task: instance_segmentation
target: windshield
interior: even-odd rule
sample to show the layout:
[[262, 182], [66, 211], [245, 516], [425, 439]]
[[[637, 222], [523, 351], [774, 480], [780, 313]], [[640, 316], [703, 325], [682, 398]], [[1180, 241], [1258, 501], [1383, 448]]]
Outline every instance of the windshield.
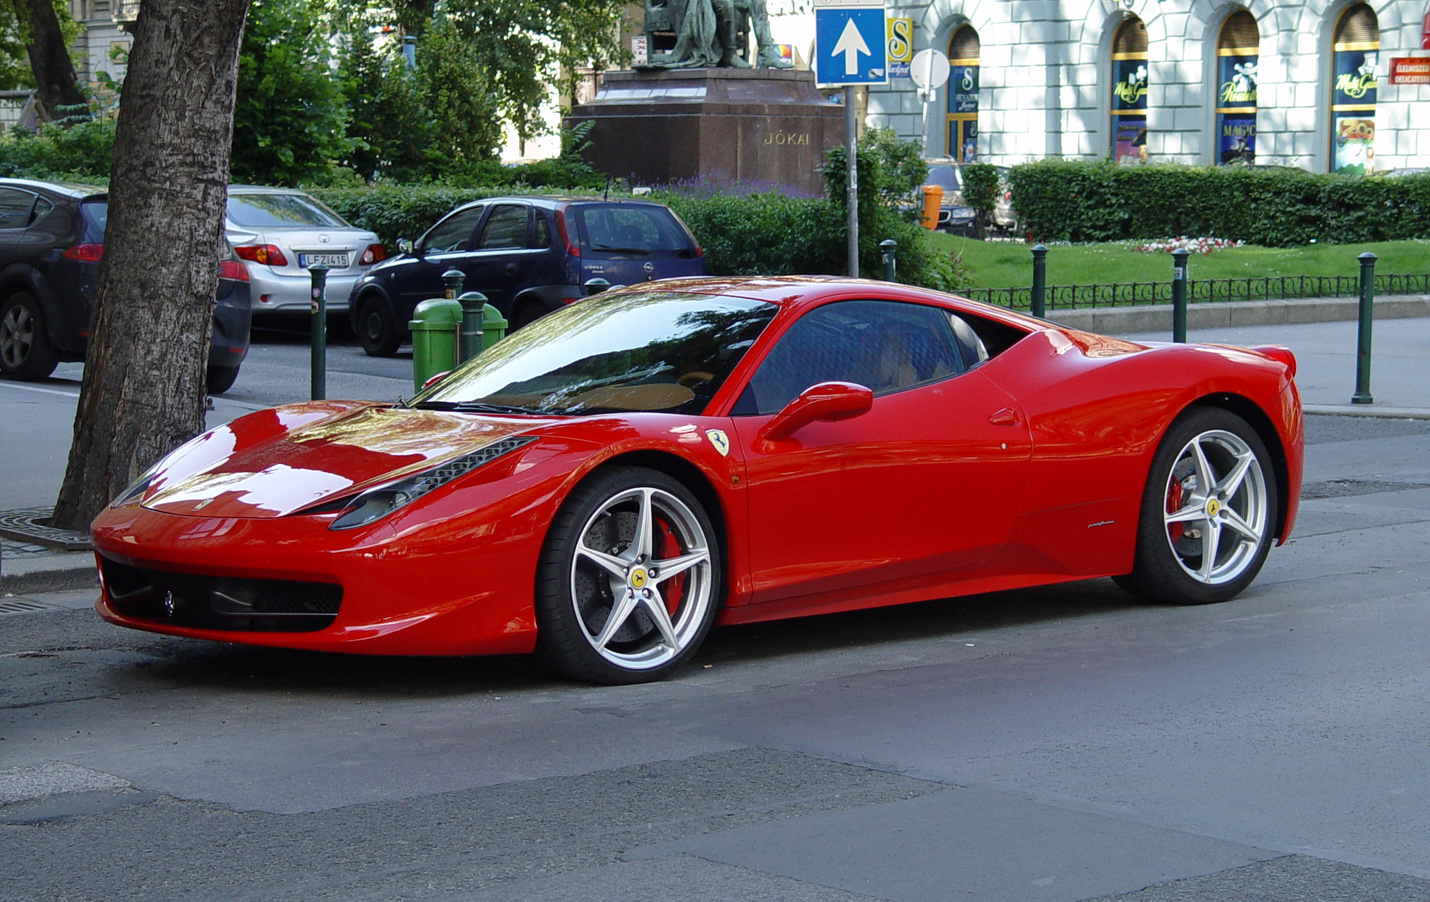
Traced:
[[699, 414], [778, 309], [774, 305], [758, 301], [666, 291], [647, 290], [604, 294], [580, 301], [540, 319], [499, 342], [415, 398], [410, 406], [492, 413], [581, 414], [627, 411], [659, 411]]
[[253, 229], [283, 227], [351, 228], [344, 220], [312, 198], [302, 194], [276, 193], [272, 194], [245, 194], [229, 196], [227, 203], [227, 215], [230, 221], [240, 227]]

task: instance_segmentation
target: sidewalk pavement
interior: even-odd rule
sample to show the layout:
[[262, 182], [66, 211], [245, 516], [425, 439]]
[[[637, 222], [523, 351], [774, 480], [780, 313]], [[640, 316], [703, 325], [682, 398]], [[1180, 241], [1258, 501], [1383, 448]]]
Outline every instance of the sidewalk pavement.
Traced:
[[[1351, 404], [1356, 387], [1358, 326], [1353, 301], [1277, 301], [1242, 304], [1198, 304], [1189, 309], [1188, 341], [1248, 346], [1275, 343], [1292, 348], [1298, 360], [1297, 381], [1307, 414], [1430, 419], [1430, 382], [1424, 375], [1430, 355], [1430, 296], [1377, 299], [1371, 358], [1370, 404]], [[0, 437], [0, 459], [6, 459], [14, 482], [0, 489], [0, 508], [14, 506], [19, 509], [0, 512], [0, 613], [34, 609], [35, 602], [19, 596], [97, 586], [92, 553], [65, 548], [87, 548], [87, 536], [45, 529], [43, 523], [62, 477], [62, 463], [68, 452], [73, 404], [65, 406], [66, 418], [33, 419], [23, 404], [22, 391], [73, 398], [72, 393], [8, 382], [0, 387], [0, 422], [29, 425], [23, 438], [13, 424]], [[1056, 312], [1051, 318], [1065, 325], [1143, 341], [1171, 341], [1171, 307], [1138, 308]], [[208, 422], [214, 426], [247, 412], [248, 407], [217, 398]]]

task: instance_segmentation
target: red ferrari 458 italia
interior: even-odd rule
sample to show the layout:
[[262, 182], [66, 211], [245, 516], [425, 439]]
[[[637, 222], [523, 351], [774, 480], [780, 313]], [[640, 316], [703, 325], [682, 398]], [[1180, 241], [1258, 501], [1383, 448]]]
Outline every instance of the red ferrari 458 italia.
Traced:
[[605, 684], [662, 678], [697, 652], [710, 627], [1108, 576], [1149, 600], [1186, 604], [1226, 601], [1245, 589], [1295, 521], [1304, 451], [1294, 356], [1284, 348], [1134, 343], [1079, 331], [943, 294], [866, 280], [791, 278], [669, 280], [603, 293], [538, 320], [403, 402], [306, 402], [248, 414], [180, 446], [113, 502], [93, 524], [105, 618], [125, 626], [188, 637], [304, 649], [411, 655], [538, 652], [569, 676]]

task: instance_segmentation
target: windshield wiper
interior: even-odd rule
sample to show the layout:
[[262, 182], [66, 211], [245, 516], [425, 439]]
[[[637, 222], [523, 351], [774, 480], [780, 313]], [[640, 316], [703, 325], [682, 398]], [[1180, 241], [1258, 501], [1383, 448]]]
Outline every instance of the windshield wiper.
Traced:
[[424, 401], [410, 405], [415, 409], [437, 410], [478, 413], [515, 414], [529, 415], [542, 413], [542, 411], [526, 407], [470, 401]]

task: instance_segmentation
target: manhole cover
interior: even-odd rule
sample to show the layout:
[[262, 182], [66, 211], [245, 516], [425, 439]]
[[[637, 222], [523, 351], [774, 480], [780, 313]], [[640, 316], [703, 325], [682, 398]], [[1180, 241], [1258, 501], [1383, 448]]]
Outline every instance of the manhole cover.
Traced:
[[28, 613], [61, 609], [60, 606], [28, 599], [9, 598], [0, 600], [0, 615]]
[[52, 508], [36, 508], [4, 512], [0, 512], [0, 536], [17, 541], [39, 544], [59, 551], [83, 551], [92, 548], [88, 533], [55, 528], [47, 525], [52, 513]]

